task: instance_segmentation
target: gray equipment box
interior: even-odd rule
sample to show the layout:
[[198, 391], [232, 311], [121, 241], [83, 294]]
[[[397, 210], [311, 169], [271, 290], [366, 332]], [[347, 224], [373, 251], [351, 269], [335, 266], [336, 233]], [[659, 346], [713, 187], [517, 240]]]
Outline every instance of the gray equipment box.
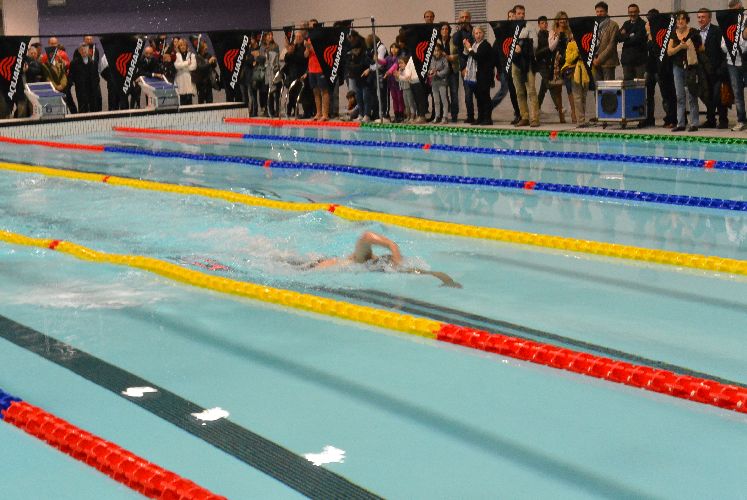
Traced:
[[596, 100], [597, 120], [603, 123], [603, 127], [610, 122], [619, 123], [624, 129], [629, 122], [639, 122], [645, 120], [647, 116], [646, 87], [644, 79], [636, 79], [632, 80], [609, 80], [596, 82]]
[[139, 85], [147, 99], [148, 107], [156, 109], [172, 109], [179, 108], [179, 96], [176, 91], [176, 87], [165, 79], [151, 78], [142, 76], [137, 80]]
[[39, 119], [64, 118], [68, 112], [67, 106], [64, 100], [65, 94], [56, 91], [51, 82], [39, 82], [25, 84], [24, 93], [32, 105], [33, 111], [32, 117]]

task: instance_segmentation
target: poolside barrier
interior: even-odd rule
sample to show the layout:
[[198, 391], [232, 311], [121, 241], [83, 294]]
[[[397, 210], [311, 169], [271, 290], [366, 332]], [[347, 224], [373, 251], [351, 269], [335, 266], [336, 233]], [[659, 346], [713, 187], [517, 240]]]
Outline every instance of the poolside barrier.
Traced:
[[270, 118], [231, 118], [237, 123], [269, 126], [278, 127], [288, 126], [297, 127], [330, 128], [361, 128], [360, 122], [352, 121], [319, 121], [296, 119], [288, 119], [282, 120]]
[[423, 219], [408, 216], [361, 210], [335, 204], [321, 203], [282, 202], [224, 190], [140, 180], [108, 175], [87, 173], [68, 170], [0, 162], [0, 170], [11, 171], [105, 184], [159, 192], [199, 196], [272, 209], [291, 211], [310, 211], [323, 210], [348, 220], [376, 222], [426, 232], [498, 241], [623, 259], [697, 269], [714, 272], [747, 275], [747, 261], [697, 254], [693, 254], [610, 243], [479, 226]]
[[213, 275], [150, 257], [101, 252], [63, 240], [34, 238], [6, 231], [0, 231], [0, 240], [8, 243], [50, 249], [71, 255], [83, 260], [133, 267], [198, 287], [278, 305], [366, 324], [476, 349], [604, 380], [747, 414], [747, 388], [724, 384], [708, 379], [677, 374], [673, 372], [614, 360], [582, 352], [500, 334], [477, 330], [424, 318], [283, 289], [275, 288]]
[[41, 440], [62, 452], [98, 470], [104, 474], [149, 498], [217, 500], [226, 498], [215, 494], [191, 481], [148, 461], [117, 445], [79, 428], [68, 422], [5, 392], [0, 389], [0, 419]]
[[597, 161], [640, 164], [684, 168], [747, 171], [747, 162], [740, 162], [724, 160], [706, 160], [694, 158], [662, 157], [635, 155], [582, 152], [553, 151], [467, 146], [459, 146], [399, 141], [365, 140], [335, 139], [259, 134], [244, 134], [219, 132], [164, 129], [152, 129], [132, 127], [113, 127], [114, 131], [124, 133], [173, 136], [216, 137], [247, 140], [270, 141], [276, 140], [291, 143], [337, 145], [356, 147], [368, 147], [398, 149], [427, 150], [497, 156], [573, 160]]

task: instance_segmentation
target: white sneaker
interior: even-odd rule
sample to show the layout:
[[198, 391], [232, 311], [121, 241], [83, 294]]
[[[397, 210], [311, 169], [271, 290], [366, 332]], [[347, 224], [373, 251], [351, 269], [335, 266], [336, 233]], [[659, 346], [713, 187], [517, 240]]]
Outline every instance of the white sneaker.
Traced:
[[747, 123], [744, 122], [740, 122], [730, 130], [735, 131], [742, 131], [747, 130]]
[[362, 122], [366, 123], [371, 121], [371, 118], [367, 115], [362, 118]]
[[441, 122], [441, 123], [445, 124], [449, 124], [450, 122], [448, 118], [444, 117]]

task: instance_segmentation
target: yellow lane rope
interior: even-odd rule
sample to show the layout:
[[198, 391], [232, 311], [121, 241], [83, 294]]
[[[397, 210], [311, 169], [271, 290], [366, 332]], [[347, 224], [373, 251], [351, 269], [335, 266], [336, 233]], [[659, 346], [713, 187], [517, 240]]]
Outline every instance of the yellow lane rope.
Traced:
[[82, 260], [132, 267], [143, 270], [194, 286], [283, 306], [335, 317], [428, 338], [435, 339], [442, 323], [432, 320], [317, 296], [285, 289], [275, 288], [213, 275], [151, 257], [101, 252], [67, 241], [34, 238], [0, 229], [0, 241], [12, 244], [50, 249], [77, 257]]
[[426, 232], [536, 246], [546, 248], [660, 264], [684, 267], [716, 272], [747, 275], [747, 261], [720, 257], [686, 253], [556, 236], [447, 222], [356, 209], [332, 204], [318, 203], [281, 202], [220, 189], [188, 186], [67, 170], [0, 162], [0, 170], [20, 172], [81, 181], [96, 182], [145, 190], [205, 197], [253, 206], [290, 211], [304, 211], [327, 210], [344, 219], [356, 221], [375, 221], [390, 225]]

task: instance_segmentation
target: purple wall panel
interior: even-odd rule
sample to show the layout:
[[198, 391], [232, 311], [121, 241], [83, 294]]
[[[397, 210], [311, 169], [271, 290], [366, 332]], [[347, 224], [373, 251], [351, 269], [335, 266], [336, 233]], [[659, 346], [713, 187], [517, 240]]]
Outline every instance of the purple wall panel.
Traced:
[[270, 0], [221, 0], [215, 1], [201, 0], [68, 0], [65, 7], [48, 7], [47, 0], [38, 0], [40, 34], [44, 35], [55, 34], [59, 35], [89, 33], [136, 32], [154, 33], [202, 32], [210, 30], [235, 29], [241, 28], [260, 29], [270, 27]]

